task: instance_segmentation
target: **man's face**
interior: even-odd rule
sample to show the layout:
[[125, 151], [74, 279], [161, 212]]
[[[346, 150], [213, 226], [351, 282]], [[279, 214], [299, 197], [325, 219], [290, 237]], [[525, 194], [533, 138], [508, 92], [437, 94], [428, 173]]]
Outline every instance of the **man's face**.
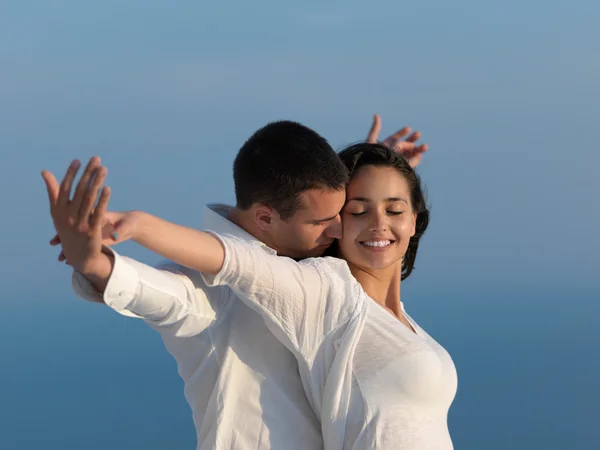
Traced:
[[291, 257], [297, 259], [320, 256], [332, 244], [333, 240], [341, 238], [342, 233], [341, 220], [339, 214], [345, 202], [345, 189], [338, 190], [320, 189], [307, 190], [298, 196], [303, 207], [296, 211], [293, 216], [284, 221], [277, 216], [274, 220], [271, 232], [271, 246], [276, 249], [279, 255]]

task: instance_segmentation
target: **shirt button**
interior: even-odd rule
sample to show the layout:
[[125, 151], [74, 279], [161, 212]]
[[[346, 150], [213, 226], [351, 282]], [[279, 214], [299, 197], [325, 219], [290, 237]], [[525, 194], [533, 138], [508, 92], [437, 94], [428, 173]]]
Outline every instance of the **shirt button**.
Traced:
[[120, 290], [122, 291], [119, 291], [118, 295], [121, 300], [130, 301], [135, 297], [135, 294], [132, 293], [125, 290]]

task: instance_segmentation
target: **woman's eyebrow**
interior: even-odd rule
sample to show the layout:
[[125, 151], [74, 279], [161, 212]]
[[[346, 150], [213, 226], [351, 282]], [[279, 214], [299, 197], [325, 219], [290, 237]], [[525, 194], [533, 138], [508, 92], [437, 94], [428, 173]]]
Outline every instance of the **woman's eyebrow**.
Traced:
[[[397, 202], [401, 201], [407, 204], [409, 204], [407, 200], [401, 197], [389, 197], [384, 200], [387, 202]], [[349, 199], [347, 199], [347, 202], [351, 201], [368, 202], [369, 202], [369, 199], [362, 197], [353, 197]]]

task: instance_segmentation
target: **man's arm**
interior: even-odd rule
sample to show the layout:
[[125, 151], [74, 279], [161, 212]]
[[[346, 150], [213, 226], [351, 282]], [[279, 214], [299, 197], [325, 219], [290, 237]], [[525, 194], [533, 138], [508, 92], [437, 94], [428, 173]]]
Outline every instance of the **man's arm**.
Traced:
[[[48, 171], [41, 172], [48, 192], [52, 218], [63, 248], [63, 251], [72, 267], [88, 279], [98, 292], [104, 292], [114, 265], [114, 259], [110, 254], [103, 251], [102, 240], [102, 231], [103, 219], [110, 196], [110, 188], [102, 187], [107, 173], [106, 168], [100, 165], [100, 158], [94, 157], [89, 161], [71, 199], [71, 192], [75, 177], [80, 166], [80, 162], [76, 160], [71, 163], [60, 185], [54, 175]], [[100, 192], [100, 197], [96, 206], [95, 202]]]
[[207, 294], [206, 284], [201, 274], [172, 263], [165, 263], [156, 267], [152, 267], [114, 252], [115, 264], [104, 293], [97, 292], [88, 280], [80, 274], [74, 271], [72, 281], [74, 291], [79, 297], [91, 301], [100, 301], [118, 313], [130, 317], [141, 318], [154, 328], [160, 330], [170, 329], [169, 334], [181, 336], [193, 336], [203, 331], [216, 320], [217, 312], [222, 309], [229, 298], [225, 291], [220, 293], [213, 290], [210, 299]]
[[[106, 176], [106, 169], [100, 165], [100, 158], [94, 157], [89, 162], [71, 198], [71, 190], [79, 165], [78, 160], [72, 163], [60, 185], [50, 172], [44, 171], [42, 175], [45, 181], [49, 197], [51, 213], [65, 259], [74, 268], [73, 285], [78, 295], [90, 300], [103, 302], [118, 312], [143, 318], [156, 326], [174, 326], [178, 334], [197, 334], [215, 320], [215, 312], [203, 289], [205, 285], [199, 273], [195, 275], [172, 264], [164, 270], [159, 270], [120, 255], [102, 245], [120, 240], [106, 234], [107, 215], [106, 210], [111, 191], [106, 187], [102, 189], [99, 201], [95, 206], [96, 199]], [[216, 302], [226, 300], [216, 298]]]
[[97, 264], [86, 272], [80, 272], [83, 277], [89, 282], [98, 293], [102, 294], [104, 293], [114, 267], [114, 254], [104, 253], [98, 257]]

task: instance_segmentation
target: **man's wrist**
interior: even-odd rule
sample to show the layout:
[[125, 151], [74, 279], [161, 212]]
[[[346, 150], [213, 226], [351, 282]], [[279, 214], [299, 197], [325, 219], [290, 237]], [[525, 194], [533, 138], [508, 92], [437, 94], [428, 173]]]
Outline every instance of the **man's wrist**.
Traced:
[[98, 292], [103, 293], [109, 281], [115, 262], [114, 256], [110, 250], [103, 248], [102, 253], [88, 263], [79, 271], [94, 287]]

